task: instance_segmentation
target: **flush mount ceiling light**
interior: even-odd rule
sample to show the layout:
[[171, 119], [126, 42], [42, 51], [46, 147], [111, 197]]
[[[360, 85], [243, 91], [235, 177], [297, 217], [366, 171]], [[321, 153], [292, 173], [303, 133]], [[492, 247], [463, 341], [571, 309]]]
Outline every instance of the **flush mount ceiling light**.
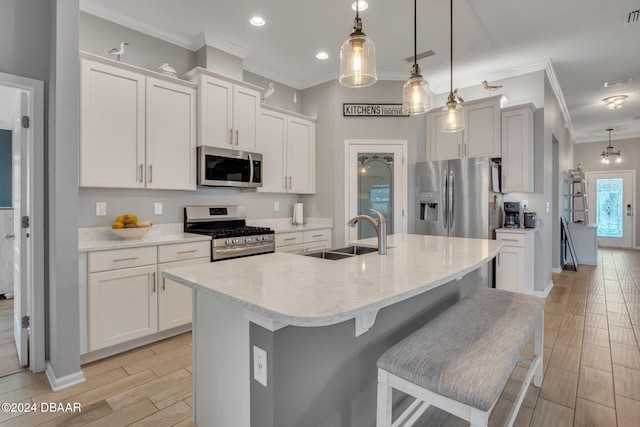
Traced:
[[450, 0], [450, 93], [447, 100], [446, 106], [443, 108], [441, 118], [441, 128], [442, 132], [458, 132], [464, 129], [465, 125], [462, 105], [457, 96], [457, 89], [453, 91], [453, 9], [453, 0]]
[[414, 63], [410, 72], [410, 79], [403, 85], [403, 96], [402, 113], [407, 114], [414, 115], [426, 113], [431, 109], [429, 83], [422, 76], [417, 61], [417, 0], [414, 0]]
[[367, 9], [368, 8], [368, 4], [366, 1], [360, 0], [361, 1], [357, 1], [352, 4], [352, 8], [355, 12], [358, 8], [360, 10], [358, 11], [363, 11]]
[[344, 86], [349, 87], [366, 87], [374, 84], [377, 80], [375, 53], [375, 45], [362, 31], [362, 22], [359, 16], [359, 2], [356, 2], [356, 15], [353, 30], [348, 39], [342, 44], [340, 54], [340, 70], [339, 83]]
[[624, 103], [628, 97], [627, 95], [617, 95], [615, 96], [608, 97], [604, 99], [603, 100], [603, 101], [608, 109], [614, 109], [621, 108]]
[[323, 51], [316, 53], [316, 58], [319, 59], [323, 60], [328, 59], [329, 55], [325, 52]]
[[606, 130], [609, 132], [609, 143], [605, 150], [601, 153], [601, 163], [609, 164], [611, 159], [615, 159], [615, 163], [620, 163], [622, 160], [620, 149], [616, 152], [613, 151], [614, 147], [611, 144], [611, 131], [614, 130], [610, 128]]
[[261, 17], [257, 16], [250, 18], [250, 23], [254, 26], [261, 26], [265, 25], [266, 21]]

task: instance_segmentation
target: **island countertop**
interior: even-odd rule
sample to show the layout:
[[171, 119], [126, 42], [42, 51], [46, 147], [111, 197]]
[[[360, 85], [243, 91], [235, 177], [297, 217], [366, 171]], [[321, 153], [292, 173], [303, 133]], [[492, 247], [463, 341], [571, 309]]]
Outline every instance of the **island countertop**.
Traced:
[[[404, 234], [388, 235], [388, 254], [381, 256], [376, 252], [335, 261], [279, 252], [166, 270], [163, 274], [167, 278], [230, 303], [242, 306], [249, 314], [273, 323], [276, 329], [287, 325], [311, 327], [332, 325], [343, 321], [377, 313], [382, 308], [417, 295], [461, 277], [483, 265], [496, 256], [501, 249], [503, 243], [493, 240], [476, 239]], [[360, 245], [376, 246], [377, 240], [373, 238], [357, 241]]]

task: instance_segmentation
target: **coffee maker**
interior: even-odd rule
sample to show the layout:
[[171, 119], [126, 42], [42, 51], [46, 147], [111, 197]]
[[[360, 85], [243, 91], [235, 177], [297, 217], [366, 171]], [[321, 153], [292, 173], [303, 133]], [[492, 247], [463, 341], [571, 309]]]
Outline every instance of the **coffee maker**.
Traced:
[[505, 214], [505, 219], [504, 228], [520, 228], [520, 202], [504, 202], [503, 206]]

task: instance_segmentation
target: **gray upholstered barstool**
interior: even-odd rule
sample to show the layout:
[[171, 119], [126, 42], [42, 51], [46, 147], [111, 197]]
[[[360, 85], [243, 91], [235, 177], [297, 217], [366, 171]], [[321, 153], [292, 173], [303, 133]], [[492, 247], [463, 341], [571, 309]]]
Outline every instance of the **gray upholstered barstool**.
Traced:
[[[537, 388], [541, 385], [543, 374], [543, 326], [544, 300], [534, 296], [493, 289], [480, 288], [454, 305], [423, 327], [384, 353], [378, 361], [377, 427], [392, 425], [392, 390], [396, 389], [415, 398], [405, 411], [397, 417], [393, 426], [411, 425], [432, 405], [470, 422], [471, 426], [487, 426], [489, 416], [517, 363], [522, 362], [530, 366], [505, 425], [512, 426], [532, 377]], [[520, 356], [532, 332], [534, 332], [534, 357], [531, 361]]]

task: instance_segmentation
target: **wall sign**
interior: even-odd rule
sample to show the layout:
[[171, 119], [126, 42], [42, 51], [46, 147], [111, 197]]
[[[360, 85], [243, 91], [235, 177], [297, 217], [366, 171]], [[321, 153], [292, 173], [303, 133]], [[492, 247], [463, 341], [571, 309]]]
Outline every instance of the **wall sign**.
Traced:
[[402, 112], [402, 104], [381, 104], [359, 103], [343, 103], [343, 117], [406, 117], [409, 115]]

